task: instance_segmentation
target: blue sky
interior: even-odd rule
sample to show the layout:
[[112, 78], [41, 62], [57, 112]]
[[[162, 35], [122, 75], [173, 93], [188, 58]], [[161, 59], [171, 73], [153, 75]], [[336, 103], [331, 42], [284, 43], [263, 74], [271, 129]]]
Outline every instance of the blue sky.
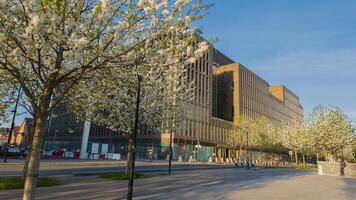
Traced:
[[252, 0], [211, 0], [207, 2], [216, 4], [210, 9], [209, 15], [197, 24], [203, 29], [203, 36], [208, 39], [216, 37], [220, 40], [214, 45], [222, 52], [234, 60], [240, 62], [272, 84], [283, 84], [296, 93], [300, 98], [306, 114], [317, 104], [333, 104], [342, 108], [355, 122], [356, 119], [356, 0], [350, 0]]

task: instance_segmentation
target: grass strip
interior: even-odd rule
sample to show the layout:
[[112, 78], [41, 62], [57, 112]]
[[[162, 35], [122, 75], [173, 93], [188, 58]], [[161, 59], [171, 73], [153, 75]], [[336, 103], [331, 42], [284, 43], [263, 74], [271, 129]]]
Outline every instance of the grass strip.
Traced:
[[[100, 178], [111, 180], [128, 180], [129, 178], [127, 174], [125, 173], [105, 173], [100, 175]], [[134, 179], [137, 179], [148, 178], [152, 176], [146, 175], [148, 174], [138, 173], [134, 173]]]
[[[24, 188], [24, 181], [19, 177], [3, 177], [5, 178], [0, 178], [0, 190], [19, 189]], [[48, 177], [38, 177], [37, 182], [37, 187], [46, 187], [62, 185], [63, 183], [60, 181], [56, 179]]]

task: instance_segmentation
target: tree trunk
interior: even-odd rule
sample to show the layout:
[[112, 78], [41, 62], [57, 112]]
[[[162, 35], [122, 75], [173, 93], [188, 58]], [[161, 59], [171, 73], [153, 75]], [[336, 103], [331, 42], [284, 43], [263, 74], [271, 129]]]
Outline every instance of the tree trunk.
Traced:
[[23, 168], [23, 179], [24, 183], [26, 180], [26, 176], [28, 169], [29, 160], [30, 154], [29, 152], [31, 151], [33, 140], [34, 128], [32, 131], [31, 129], [31, 133], [32, 135], [30, 137], [30, 141], [28, 149], [27, 147], [27, 152], [25, 162]]
[[40, 157], [42, 140], [42, 136], [46, 123], [45, 121], [48, 115], [48, 113], [50, 98], [52, 94], [52, 90], [48, 89], [45, 89], [44, 92], [40, 98], [37, 115], [34, 120], [36, 125], [34, 131], [31, 148], [30, 147], [28, 165], [25, 177], [23, 200], [35, 200], [36, 186], [39, 169], [40, 163]]
[[295, 159], [296, 165], [298, 165], [298, 156], [297, 151], [294, 151]]
[[305, 155], [304, 154], [302, 155], [303, 161], [303, 166], [305, 166], [306, 165], [305, 160]]
[[[25, 183], [27, 171], [28, 169], [29, 157], [30, 153], [29, 153], [31, 150], [33, 138], [34, 132], [36, 125], [36, 121], [33, 121], [33, 122], [30, 132], [30, 139], [28, 149], [26, 156], [26, 157], [23, 169], [23, 180]], [[34, 114], [33, 116], [34, 120], [36, 118], [36, 114]]]
[[127, 155], [126, 168], [126, 174], [128, 175], [131, 169], [130, 170], [131, 163], [133, 160], [133, 141], [132, 134], [129, 134], [128, 139], [128, 151]]
[[242, 145], [239, 146], [238, 157], [238, 162], [242, 161], [241, 160], [241, 157]]

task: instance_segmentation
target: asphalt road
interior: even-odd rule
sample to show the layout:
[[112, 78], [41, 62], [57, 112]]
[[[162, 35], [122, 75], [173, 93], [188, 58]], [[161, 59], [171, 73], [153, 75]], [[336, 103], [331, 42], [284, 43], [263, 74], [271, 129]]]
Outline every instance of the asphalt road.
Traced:
[[[39, 173], [40, 176], [62, 176], [87, 173], [88, 174], [94, 174], [106, 172], [124, 172], [126, 168], [125, 167], [125, 161], [85, 161], [51, 160], [42, 160]], [[232, 164], [223, 165], [221, 164], [188, 163], [185, 162], [172, 162], [172, 170], [175, 171], [190, 170], [213, 169], [220, 169], [233, 168]], [[144, 172], [168, 172], [168, 162], [164, 161], [147, 162], [139, 161], [136, 164], [135, 171]], [[0, 177], [17, 176], [21, 176], [22, 171], [23, 167], [23, 162], [16, 160], [17, 161], [10, 162], [6, 164], [0, 164]]]
[[[210, 200], [257, 200], [261, 199], [266, 200], [344, 200], [351, 200], [356, 199], [356, 179], [348, 178], [320, 176], [313, 172], [306, 172], [287, 169], [257, 169], [248, 171], [243, 169], [217, 169], [215, 170], [204, 170], [182, 171], [175, 172], [171, 175], [162, 175], [156, 174], [151, 178], [135, 180], [134, 199], [156, 200], [156, 199], [179, 200], [195, 200], [199, 199]], [[88, 200], [97, 200], [126, 199], [127, 181], [108, 181], [94, 176], [84, 177], [63, 176], [61, 178], [65, 184], [61, 186], [42, 188], [37, 188], [37, 199], [42, 200]], [[21, 199], [22, 190], [10, 190], [0, 192], [0, 199]]]

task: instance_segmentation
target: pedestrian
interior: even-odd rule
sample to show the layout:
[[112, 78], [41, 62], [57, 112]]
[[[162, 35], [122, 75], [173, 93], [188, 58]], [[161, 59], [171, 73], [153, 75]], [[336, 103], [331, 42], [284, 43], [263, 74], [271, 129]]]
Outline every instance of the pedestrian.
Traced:
[[250, 168], [250, 163], [248, 162], [246, 162], [246, 170], [249, 170]]
[[345, 166], [346, 168], [346, 163], [344, 158], [342, 158], [340, 162], [340, 176], [344, 176], [345, 175], [344, 170]]

